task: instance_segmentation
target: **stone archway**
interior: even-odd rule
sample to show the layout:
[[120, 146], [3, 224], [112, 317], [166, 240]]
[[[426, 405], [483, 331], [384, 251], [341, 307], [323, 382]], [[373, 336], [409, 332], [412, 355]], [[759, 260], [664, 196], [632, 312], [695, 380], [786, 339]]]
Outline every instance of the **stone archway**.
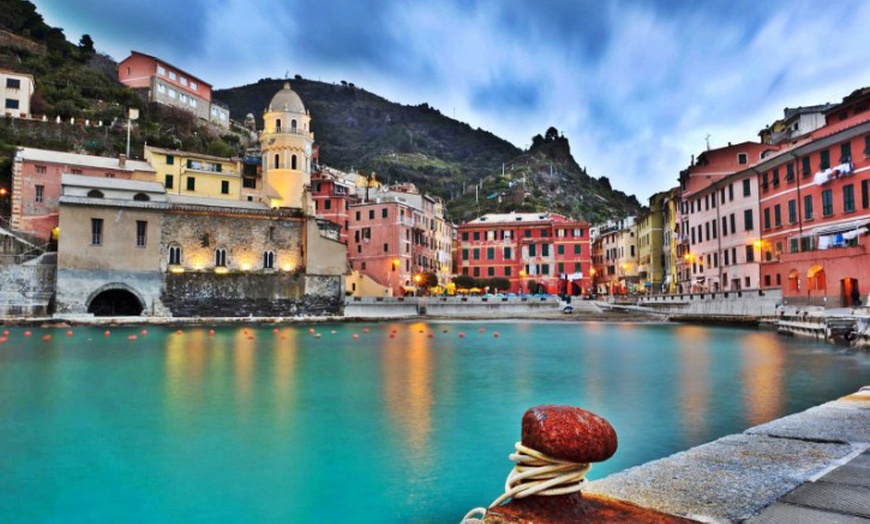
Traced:
[[90, 295], [87, 302], [87, 312], [97, 316], [140, 316], [145, 308], [145, 301], [137, 291], [124, 283], [112, 283], [102, 286]]

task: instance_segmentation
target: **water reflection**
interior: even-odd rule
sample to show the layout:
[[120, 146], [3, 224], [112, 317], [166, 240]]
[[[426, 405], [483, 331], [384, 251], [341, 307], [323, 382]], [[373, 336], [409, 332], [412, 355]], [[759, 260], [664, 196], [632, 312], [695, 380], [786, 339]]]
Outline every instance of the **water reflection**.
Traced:
[[679, 397], [680, 413], [683, 427], [690, 439], [697, 440], [703, 437], [707, 427], [707, 420], [710, 398], [710, 376], [709, 331], [699, 326], [679, 326], [675, 330], [679, 356]]
[[742, 356], [742, 368], [743, 392], [747, 422], [749, 426], [757, 425], [776, 418], [782, 412], [783, 396], [781, 379], [785, 357], [784, 350], [779, 340], [767, 335], [759, 333], [750, 333], [741, 337], [739, 345]]
[[292, 329], [286, 329], [279, 332], [274, 338], [272, 345], [274, 356], [274, 375], [273, 379], [274, 385], [275, 415], [278, 421], [283, 423], [287, 422], [295, 404], [296, 392], [295, 375], [296, 371], [297, 345], [297, 331]]
[[421, 472], [428, 468], [430, 461], [430, 438], [432, 427], [433, 386], [432, 381], [434, 358], [430, 345], [431, 338], [426, 334], [431, 330], [425, 323], [415, 323], [400, 329], [398, 336], [399, 344], [389, 344], [381, 353], [382, 357], [381, 368], [383, 375], [383, 394], [392, 424], [402, 434], [410, 452], [412, 465]]

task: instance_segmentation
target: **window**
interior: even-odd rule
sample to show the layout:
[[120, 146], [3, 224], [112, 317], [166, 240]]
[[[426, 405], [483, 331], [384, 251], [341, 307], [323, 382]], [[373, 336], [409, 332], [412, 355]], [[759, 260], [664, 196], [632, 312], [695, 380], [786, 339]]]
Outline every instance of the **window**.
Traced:
[[280, 155], [276, 153], [273, 158], [273, 167], [274, 169], [278, 169], [279, 168], [280, 160]]
[[35, 172], [38, 174], [42, 174], [46, 173], [47, 169], [46, 166], [36, 165], [35, 168]]
[[136, 247], [146, 247], [147, 231], [147, 221], [136, 221]]
[[808, 177], [811, 175], [810, 156], [806, 156], [801, 159], [802, 165], [802, 169], [801, 169], [803, 177]]
[[504, 269], [504, 276], [509, 277], [510, 277], [512, 273], [511, 271], [511, 267], [507, 266]]
[[181, 264], [181, 246], [174, 245], [169, 247], [169, 265], [177, 265]]
[[724, 261], [723, 265], [727, 266], [729, 263], [729, 252], [730, 251], [726, 250], [724, 252]]
[[557, 253], [560, 255], [564, 255], [565, 248], [564, 250], [564, 248], [565, 246], [560, 244], [560, 245], [557, 246]]
[[226, 249], [219, 248], [214, 251], [215, 256], [214, 261], [215, 259], [215, 267], [226, 267]]
[[383, 208], [382, 211], [382, 218], [388, 218], [388, 210], [387, 208]]
[[180, 76], [180, 82], [183, 86], [187, 86], [188, 84], [188, 80], [186, 77], [182, 76], [181, 78]]
[[369, 210], [369, 218], [370, 220], [374, 220], [375, 216], [375, 212], [374, 209], [370, 209], [372, 210]]
[[747, 245], [746, 247], [745, 245], [746, 262], [754, 262], [754, 246], [752, 245]]
[[36, 185], [35, 188], [35, 201], [38, 202], [43, 202], [44, 200], [44, 186], [42, 185]]
[[190, 177], [189, 175], [186, 180], [186, 186], [188, 191], [195, 191], [195, 177]]
[[487, 275], [491, 277], [495, 276], [495, 268], [493, 267], [488, 267], [487, 270]]
[[166, 70], [163, 66], [159, 65], [157, 65], [156, 68], [158, 74], [160, 75], [164, 75], [166, 74]]
[[5, 108], [8, 109], [18, 109], [19, 107], [19, 101], [16, 99], [6, 99], [5, 102]]
[[166, 174], [168, 175], [165, 175], [165, 188], [168, 189], [172, 189], [174, 186], [174, 176], [170, 174]]
[[804, 195], [804, 216], [806, 220], [813, 220], [813, 199], [812, 195]]
[[166, 165], [174, 165], [174, 155], [166, 155]]
[[91, 245], [102, 245], [103, 227], [103, 219], [95, 218], [91, 218], [91, 232], [92, 234]]
[[748, 164], [748, 155], [745, 153], [738, 153], [738, 163], [742, 165], [747, 164]]
[[793, 199], [789, 200], [788, 204], [789, 224], [795, 224], [797, 221], [797, 200]]
[[175, 98], [177, 97], [177, 93], [175, 89], [169, 88], [168, 91], [169, 97], [174, 99]]
[[861, 187], [862, 209], [867, 209], [870, 205], [870, 180], [862, 180]]
[[475, 260], [479, 260], [480, 258], [480, 250], [479, 248], [475, 248], [473, 251], [473, 259]]
[[869, 134], [865, 136], [864, 154], [866, 155], [870, 155], [870, 134]]
[[841, 154], [839, 160], [840, 163], [844, 163], [851, 162], [852, 157], [851, 152], [851, 145], [850, 141], [845, 143], [841, 144]]
[[574, 253], [579, 255], [580, 253], [581, 255], [581, 245], [579, 244], [575, 244], [574, 247]]
[[229, 194], [230, 186], [230, 185], [229, 181], [224, 180], [226, 181], [221, 181], [221, 194]]
[[822, 198], [823, 216], [826, 217], [833, 215], [833, 206], [832, 189], [827, 189], [822, 192]]
[[827, 149], [820, 151], [820, 162], [819, 169], [822, 170], [830, 168], [830, 151]]
[[507, 260], [511, 260], [512, 258], [512, 248], [510, 247], [505, 247], [504, 250], [504, 259]]
[[795, 178], [794, 163], [790, 162], [786, 165], [786, 182], [790, 182], [794, 180]]
[[763, 174], [762, 172], [762, 190], [766, 192], [769, 188], [769, 179], [768, 172], [764, 172]]
[[778, 187], [779, 185], [779, 169], [775, 167], [772, 171], [772, 183], [774, 188]]
[[[462, 233], [462, 240], [467, 242], [469, 239], [469, 235], [467, 231], [463, 232]], [[359, 219], [359, 217], [356, 218]]]
[[490, 260], [494, 260], [495, 256], [494, 255], [495, 248], [491, 247], [490, 247], [488, 248], [487, 249], [487, 259]]
[[171, 80], [177, 80], [177, 76], [176, 72], [170, 70], [168, 75]]
[[770, 215], [770, 208], [765, 208], [763, 211], [763, 227], [766, 231], [767, 230], [771, 228]]
[[157, 85], [157, 92], [160, 94], [165, 94], [166, 92], [166, 86], [164, 85], [165, 84], [159, 83]]
[[541, 247], [541, 255], [545, 257], [549, 256], [549, 249], [550, 245], [548, 244], [542, 244]]
[[[746, 197], [751, 195], [751, 182], [749, 178], [742, 180], [743, 186], [743, 196]], [[778, 185], [778, 174], [776, 174], [774, 180], [774, 186]]]
[[548, 275], [549, 273], [549, 264], [542, 264], [541, 267], [541, 274], [544, 275]]
[[753, 213], [751, 209], [746, 209], [748, 210], [744, 210], [744, 226], [746, 231], [750, 231], [754, 229], [753, 220]]
[[198, 85], [196, 82], [192, 81], [190, 83], [190, 88], [195, 91], [199, 90], [198, 89]]
[[534, 244], [530, 244], [528, 247], [528, 253], [530, 257], [536, 256], [537, 254], [537, 246]]
[[733, 201], [734, 197], [734, 189], [733, 182], [731, 185], [730, 183], [728, 188], [729, 196], [729, 201]]
[[7, 78], [6, 83], [6, 89], [20, 89], [20, 85], [21, 83], [19, 79]]
[[533, 235], [530, 234], [532, 233], [531, 230], [527, 229], [524, 232], [524, 237], [529, 238]]
[[462, 260], [468, 260], [469, 256], [469, 250], [467, 249], [462, 249]]
[[325, 201], [324, 199], [324, 210], [330, 210], [332, 201], [330, 199], [326, 199]]
[[480, 275], [480, 268], [478, 267], [474, 267], [473, 270], [473, 276], [475, 277], [479, 277]]
[[774, 207], [774, 226], [777, 227], [781, 227], [782, 225], [781, 208], [780, 204], [776, 204]]
[[848, 184], [843, 187], [843, 213], [855, 212], [855, 205], [854, 184]]

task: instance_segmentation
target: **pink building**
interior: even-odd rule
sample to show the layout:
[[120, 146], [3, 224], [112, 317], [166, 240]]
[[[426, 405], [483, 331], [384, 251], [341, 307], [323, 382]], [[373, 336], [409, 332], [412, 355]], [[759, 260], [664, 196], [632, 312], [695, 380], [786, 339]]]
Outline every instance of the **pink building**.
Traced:
[[123, 155], [118, 158], [102, 157], [29, 148], [19, 148], [16, 153], [13, 166], [11, 224], [13, 230], [31, 238], [38, 243], [45, 243], [51, 239], [53, 230], [58, 226], [59, 200], [61, 193], [61, 174], [69, 174], [154, 182], [156, 175], [155, 170], [146, 162], [129, 160]]
[[692, 165], [681, 173], [680, 180], [682, 193], [679, 253], [683, 260], [678, 265], [678, 288], [680, 292], [731, 291], [759, 287], [760, 229], [758, 222], [758, 187], [757, 174], [751, 167], [778, 150], [777, 146], [748, 142], [703, 152]]

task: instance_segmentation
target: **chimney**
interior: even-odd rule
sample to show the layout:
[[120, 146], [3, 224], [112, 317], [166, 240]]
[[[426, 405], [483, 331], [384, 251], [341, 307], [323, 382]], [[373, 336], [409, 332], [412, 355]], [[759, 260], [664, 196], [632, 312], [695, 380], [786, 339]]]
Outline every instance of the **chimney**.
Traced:
[[119, 157], [119, 167], [124, 168], [126, 165], [127, 156], [124, 154], [120, 154]]

